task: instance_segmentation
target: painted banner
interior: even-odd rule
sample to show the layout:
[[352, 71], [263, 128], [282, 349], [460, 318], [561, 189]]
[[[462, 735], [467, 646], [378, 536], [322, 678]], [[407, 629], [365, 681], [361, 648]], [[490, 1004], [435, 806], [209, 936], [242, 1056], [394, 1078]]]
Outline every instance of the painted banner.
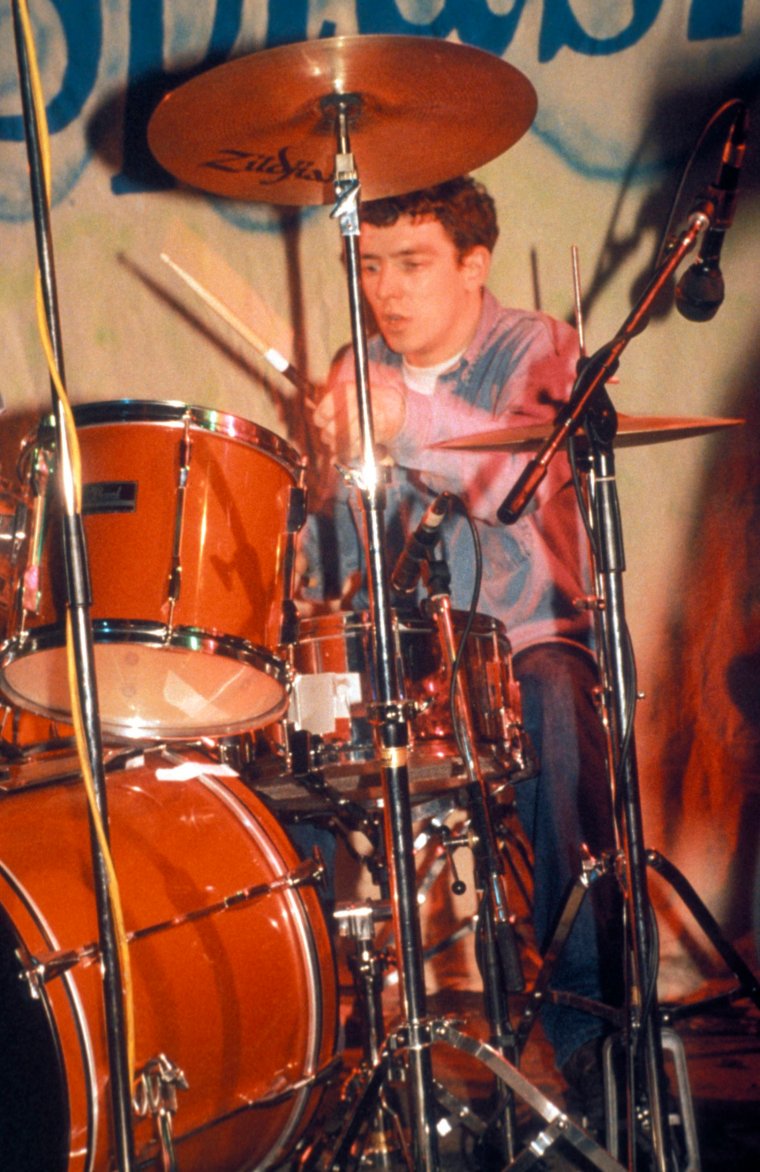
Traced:
[[[678, 233], [716, 175], [734, 99], [745, 101], [750, 115], [749, 144], [734, 219], [721, 256], [726, 298], [713, 320], [696, 324], [677, 315], [671, 286], [654, 305], [646, 330], [627, 348], [612, 393], [618, 410], [631, 415], [741, 416], [744, 426], [699, 437], [620, 448], [617, 462], [626, 558], [626, 610], [638, 664], [637, 740], [647, 839], [683, 869], [732, 939], [746, 941], [756, 909], [760, 788], [760, 477], [760, 337], [757, 305], [760, 10], [756, 0], [364, 0], [29, 0], [51, 140], [53, 200], [51, 218], [67, 388], [74, 403], [120, 399], [176, 400], [241, 416], [303, 448], [304, 395], [272, 367], [233, 324], [235, 318], [316, 384], [350, 333], [340, 234], [327, 206], [293, 207], [229, 200], [181, 187], [151, 156], [146, 137], [149, 118], [163, 94], [216, 64], [280, 45], [337, 36], [411, 36], [449, 39], [495, 54], [524, 72], [538, 92], [538, 114], [527, 136], [478, 172], [496, 198], [502, 228], [490, 284], [502, 301], [574, 317], [571, 246], [579, 250], [585, 342], [591, 352], [615, 335], [645, 283], [663, 240]], [[36, 329], [33, 289], [36, 248], [10, 5], [0, 7], [0, 319], [3, 343], [0, 458], [8, 495], [13, 496], [19, 449], [50, 404], [49, 381]], [[663, 917], [663, 985], [679, 990], [699, 982], [713, 963], [678, 900], [655, 880]], [[182, 267], [230, 310], [226, 321], [178, 276], [165, 257]], [[258, 162], [276, 180], [293, 161], [276, 153]], [[280, 77], [273, 97], [289, 105], [293, 79]], [[456, 126], [457, 93], [441, 93]]]

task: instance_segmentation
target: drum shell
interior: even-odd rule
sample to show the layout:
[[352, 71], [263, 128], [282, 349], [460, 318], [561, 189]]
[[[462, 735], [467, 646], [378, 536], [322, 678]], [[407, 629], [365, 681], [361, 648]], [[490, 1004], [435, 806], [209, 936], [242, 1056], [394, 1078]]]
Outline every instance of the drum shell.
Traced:
[[[104, 729], [117, 736], [176, 738], [218, 735], [268, 722], [288, 704], [285, 665], [277, 655], [286, 601], [289, 597], [288, 565], [294, 537], [290, 521], [292, 494], [300, 479], [300, 458], [285, 442], [262, 428], [235, 417], [180, 404], [122, 401], [75, 408], [83, 472], [83, 513], [92, 591], [91, 606]], [[69, 716], [63, 656], [64, 576], [57, 506], [50, 486], [45, 507], [44, 547], [39, 570], [39, 599], [34, 610], [22, 608], [22, 582], [15, 584], [15, 611], [2, 664], [2, 688], [14, 703], [62, 720]], [[24, 489], [30, 511], [33, 507], [33, 491], [28, 479]], [[238, 691], [225, 707], [225, 688]], [[186, 464], [186, 483], [179, 489]]]
[[[332, 947], [315, 890], [305, 888], [270, 894], [133, 941], [129, 946], [135, 1012], [137, 1069], [162, 1052], [183, 1071], [190, 1089], [180, 1091], [174, 1125], [179, 1167], [188, 1172], [223, 1172], [269, 1165], [292, 1147], [317, 1105], [319, 1094], [312, 1087], [267, 1107], [260, 1100], [293, 1085], [325, 1065], [332, 1056], [337, 1015]], [[188, 781], [159, 780], [155, 762], [110, 773], [107, 786], [113, 853], [128, 934], [197, 912], [253, 885], [268, 884], [297, 865], [296, 852], [270, 812], [235, 778], [196, 777]], [[67, 777], [28, 785], [16, 772], [3, 793], [0, 823], [0, 915], [4, 966], [27, 967], [11, 959], [11, 950], [43, 959], [52, 951], [80, 950], [98, 938], [84, 788], [76, 772]], [[99, 1169], [109, 1165], [108, 1065], [99, 964], [82, 961], [43, 985], [33, 1037], [47, 1034], [46, 1053], [58, 1056], [60, 1102], [45, 1107], [66, 1120], [52, 1123], [50, 1134], [64, 1133], [66, 1150], [40, 1154], [39, 1171]], [[134, 1127], [138, 1166], [160, 1168], [152, 1121], [143, 1118]], [[4, 1066], [3, 1087], [19, 1086], [19, 1072]], [[3, 1052], [12, 1055], [32, 1049], [21, 1037]], [[34, 1161], [26, 1159], [24, 1172], [33, 1172]]]

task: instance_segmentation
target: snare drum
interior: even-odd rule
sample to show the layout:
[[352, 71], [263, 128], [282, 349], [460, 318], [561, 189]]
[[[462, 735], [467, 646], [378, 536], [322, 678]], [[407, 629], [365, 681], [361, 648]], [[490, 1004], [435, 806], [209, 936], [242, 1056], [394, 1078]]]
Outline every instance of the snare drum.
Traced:
[[[275, 435], [239, 418], [182, 404], [127, 401], [79, 406], [75, 411], [83, 469], [83, 509], [92, 591], [91, 613], [101, 722], [106, 733], [122, 737], [175, 739], [225, 735], [267, 724], [287, 707], [286, 664], [274, 653], [283, 640], [282, 625], [291, 585], [294, 535], [301, 523], [300, 461], [295, 451]], [[53, 504], [50, 448], [41, 434], [26, 453], [25, 493], [32, 522], [16, 585], [9, 635], [0, 664], [0, 686], [12, 703], [60, 720], [70, 715], [65, 652], [65, 630], [59, 511]]]
[[[375, 802], [380, 800], [379, 767], [368, 710], [376, 694], [373, 685], [371, 627], [366, 614], [340, 612], [300, 619], [298, 640], [292, 650], [295, 673], [287, 721], [267, 730], [282, 775], [276, 779], [262, 763], [256, 783], [272, 800], [297, 804], [304, 791], [286, 775], [292, 769], [294, 733], [309, 733], [310, 766], [318, 770], [329, 785], [356, 800]], [[444, 661], [435, 624], [424, 618], [393, 616], [393, 629], [399, 676], [406, 700], [414, 702], [416, 713], [410, 724], [409, 777], [412, 799], [461, 785], [466, 778], [455, 738], [449, 705], [450, 673]], [[519, 727], [519, 691], [512, 672], [511, 649], [503, 623], [484, 615], [476, 615], [463, 658], [481, 767], [488, 778], [507, 776], [513, 764], [514, 730]], [[467, 615], [455, 611], [452, 617], [456, 635], [461, 635]]]
[[[291, 1153], [318, 1106], [320, 1077], [332, 1063], [337, 1017], [333, 954], [319, 899], [313, 887], [276, 882], [294, 874], [301, 861], [271, 813], [236, 777], [214, 777], [193, 760], [155, 753], [109, 773], [107, 782], [112, 848], [128, 936], [135, 1023], [137, 1089], [134, 1128], [136, 1168], [163, 1169], [157, 1125], [140, 1090], [140, 1075], [162, 1054], [184, 1077], [188, 1089], [177, 1087], [173, 1125], [176, 1165], [185, 1172], [226, 1172], [269, 1167]], [[91, 1172], [115, 1166], [108, 1085], [108, 1059], [100, 967], [87, 948], [98, 940], [85, 791], [73, 757], [73, 769], [60, 768], [57, 778], [22, 767], [2, 786], [0, 831], [0, 1167], [27, 1172]], [[188, 765], [193, 776], [176, 779], [161, 769]], [[225, 910], [224, 900], [256, 891]], [[70, 955], [57, 969], [54, 960], [63, 952]]]

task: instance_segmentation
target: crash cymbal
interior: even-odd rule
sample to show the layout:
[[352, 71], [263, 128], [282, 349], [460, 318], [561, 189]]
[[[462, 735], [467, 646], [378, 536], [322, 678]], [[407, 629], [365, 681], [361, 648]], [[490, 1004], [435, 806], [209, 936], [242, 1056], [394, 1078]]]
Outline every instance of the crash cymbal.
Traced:
[[[705, 434], [715, 430], [744, 424], [744, 419], [704, 417], [680, 417], [630, 416], [618, 413], [618, 428], [614, 446], [623, 447], [663, 442]], [[516, 427], [476, 433], [441, 442], [432, 446], [445, 449], [495, 451], [513, 448], [535, 450], [552, 434], [553, 424], [547, 421]]]
[[336, 149], [335, 102], [339, 95], [349, 96], [348, 129], [364, 200], [407, 192], [452, 178], [485, 164], [513, 145], [529, 127], [536, 113], [536, 93], [526, 77], [499, 57], [469, 46], [426, 37], [372, 35], [339, 37], [280, 46], [236, 59], [192, 78], [164, 97], [149, 121], [148, 140], [155, 157], [173, 176], [194, 187], [237, 199], [301, 205], [331, 203], [335, 197], [332, 181]]

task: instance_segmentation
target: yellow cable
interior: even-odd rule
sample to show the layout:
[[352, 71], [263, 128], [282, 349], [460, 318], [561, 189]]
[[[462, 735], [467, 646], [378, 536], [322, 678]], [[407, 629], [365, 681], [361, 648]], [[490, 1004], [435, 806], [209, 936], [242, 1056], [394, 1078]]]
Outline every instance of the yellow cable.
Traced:
[[[72, 712], [72, 720], [84, 783], [96, 836], [106, 869], [109, 897], [120, 958], [124, 1000], [128, 1067], [130, 1080], [135, 1077], [135, 1034], [133, 989], [129, 951], [117, 876], [96, 798], [95, 787], [84, 731], [84, 725], [79, 696], [71, 614], [67, 607], [66, 616], [66, 643], [68, 678]], [[63, 483], [65, 509], [68, 516], [81, 512], [81, 458], [74, 416], [56, 361], [45, 308], [40, 270], [38, 265], [35, 274], [35, 299], [38, 327], [52, 382], [62, 410], [65, 434], [59, 438], [68, 450], [71, 468], [71, 484]], [[49, 133], [35, 47], [26, 0], [19, 0], [19, 14], [29, 64], [33, 106], [39, 135], [42, 166], [48, 209], [51, 195]]]
[[86, 793], [93, 815], [94, 828], [105, 866], [108, 882], [109, 895], [114, 921], [114, 927], [121, 958], [122, 978], [125, 991], [124, 1005], [128, 1064], [131, 1080], [135, 1070], [135, 1029], [130, 956], [116, 872], [96, 798], [95, 785], [84, 735], [84, 726], [77, 684], [77, 668], [73, 644], [71, 611], [67, 607], [66, 616], [66, 637], [68, 678], [72, 704], [73, 725]]

